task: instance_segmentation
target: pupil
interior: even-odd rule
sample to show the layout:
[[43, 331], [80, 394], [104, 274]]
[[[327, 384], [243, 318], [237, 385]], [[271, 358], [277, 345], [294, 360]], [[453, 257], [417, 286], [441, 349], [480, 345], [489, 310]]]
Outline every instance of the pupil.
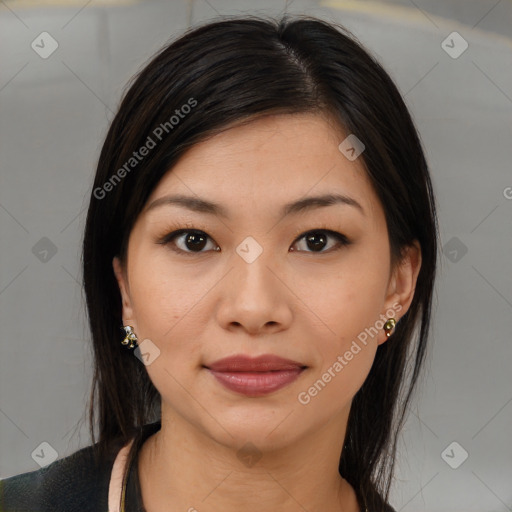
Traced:
[[[311, 248], [322, 249], [325, 245], [325, 237], [323, 234], [315, 233], [316, 234], [312, 234], [307, 237], [307, 243], [313, 242], [312, 246], [308, 246]], [[314, 243], [315, 238], [316, 240], [320, 239], [322, 241], [319, 243]]]
[[[196, 249], [200, 250], [204, 247], [205, 237], [200, 234], [198, 234], [190, 233], [186, 238], [186, 243], [188, 248], [191, 249], [195, 248]], [[190, 248], [188, 245], [190, 241], [193, 244]]]

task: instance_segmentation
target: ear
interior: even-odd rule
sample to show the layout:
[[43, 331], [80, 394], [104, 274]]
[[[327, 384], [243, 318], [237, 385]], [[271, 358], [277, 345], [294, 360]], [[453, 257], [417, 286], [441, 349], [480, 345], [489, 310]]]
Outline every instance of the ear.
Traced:
[[[382, 318], [390, 318], [389, 312], [394, 311], [395, 313], [393, 316], [397, 322], [408, 310], [413, 300], [417, 279], [421, 266], [421, 248], [418, 241], [414, 239], [413, 243], [405, 248], [401, 259], [396, 265], [392, 272], [389, 283], [387, 293], [385, 304], [385, 309], [382, 314]], [[382, 329], [378, 337], [378, 345], [384, 343], [388, 338]]]
[[113, 258], [113, 269], [120, 291], [122, 302], [122, 309], [123, 325], [133, 325], [133, 308], [132, 308], [127, 277], [125, 268], [123, 266], [119, 258], [117, 256]]

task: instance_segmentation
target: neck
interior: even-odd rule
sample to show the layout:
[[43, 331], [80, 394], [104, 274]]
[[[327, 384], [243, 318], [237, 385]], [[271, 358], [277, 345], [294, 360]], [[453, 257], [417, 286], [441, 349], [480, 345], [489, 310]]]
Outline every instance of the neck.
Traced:
[[264, 445], [259, 441], [260, 449], [248, 442], [230, 444], [216, 440], [168, 409], [162, 407], [161, 429], [146, 440], [139, 454], [139, 474], [143, 503], [147, 512], [179, 511], [198, 512], [260, 512], [266, 510], [285, 512], [295, 512], [299, 510], [330, 512], [359, 512], [355, 492], [345, 479], [339, 474], [338, 465], [345, 434], [348, 411], [319, 429], [291, 443], [277, 442]]

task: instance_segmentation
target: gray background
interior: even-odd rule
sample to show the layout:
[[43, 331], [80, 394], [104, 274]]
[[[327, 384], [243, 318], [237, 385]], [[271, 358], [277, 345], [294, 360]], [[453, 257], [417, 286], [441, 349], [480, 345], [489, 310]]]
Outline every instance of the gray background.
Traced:
[[[236, 0], [47, 2], [0, 1], [0, 220], [1, 238], [0, 291], [0, 478], [39, 468], [35, 454], [52, 455], [51, 446], [61, 458], [90, 443], [84, 413], [91, 375], [91, 362], [81, 289], [79, 260], [86, 204], [101, 144], [125, 83], [157, 49], [189, 26], [221, 14], [302, 12], [343, 23], [376, 55], [398, 85], [415, 119], [429, 159], [438, 201], [443, 252], [437, 289], [433, 339], [426, 374], [401, 438], [397, 475], [391, 502], [401, 512], [461, 511], [500, 512], [512, 510], [512, 342], [512, 85], [512, 2], [508, 0], [405, 0], [392, 2], [348, 1], [258, 2]], [[45, 30], [58, 42], [58, 49], [45, 60], [30, 47]], [[449, 44], [452, 53], [460, 51], [462, 41], [447, 37], [456, 30], [470, 46], [455, 59], [442, 48]]]

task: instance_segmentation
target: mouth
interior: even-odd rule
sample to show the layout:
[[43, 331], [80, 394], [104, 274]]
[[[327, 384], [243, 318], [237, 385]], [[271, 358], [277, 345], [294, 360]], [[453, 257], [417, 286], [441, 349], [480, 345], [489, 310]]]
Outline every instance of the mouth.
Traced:
[[243, 355], [237, 355], [219, 360], [203, 367], [209, 371], [216, 380], [226, 388], [237, 393], [252, 397], [263, 396], [283, 388], [297, 379], [308, 367], [302, 363], [272, 355], [265, 355], [254, 358]]
[[303, 369], [307, 366], [299, 362], [290, 359], [286, 359], [272, 354], [267, 354], [256, 357], [251, 357], [243, 354], [239, 354], [221, 359], [204, 366], [212, 371], [221, 372], [266, 372], [290, 370]]

